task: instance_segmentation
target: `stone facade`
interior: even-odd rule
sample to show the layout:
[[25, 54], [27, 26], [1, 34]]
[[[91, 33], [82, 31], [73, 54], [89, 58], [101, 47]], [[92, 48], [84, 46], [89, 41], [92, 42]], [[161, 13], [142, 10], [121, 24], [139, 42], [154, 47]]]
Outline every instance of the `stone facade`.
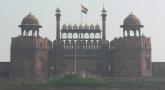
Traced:
[[[160, 69], [153, 69], [160, 65], [154, 65], [153, 63], [154, 67], [152, 67], [151, 52], [151, 43], [150, 38], [143, 35], [141, 35], [141, 30], [139, 29], [143, 27], [140, 22], [140, 21], [136, 16], [131, 13], [128, 17], [124, 19], [123, 25], [120, 26], [123, 28], [123, 37], [117, 38], [111, 41], [106, 40], [106, 11], [104, 8], [101, 15], [102, 19], [102, 28], [98, 25], [84, 25], [84, 26], [80, 24], [79, 26], [75, 25], [63, 25], [60, 30], [60, 23], [61, 11], [57, 8], [56, 15], [56, 21], [57, 25], [56, 32], [56, 40], [52, 41], [46, 38], [41, 37], [39, 34], [39, 30], [42, 26], [39, 25], [39, 21], [34, 16], [30, 14], [25, 17], [22, 21], [21, 25], [18, 26], [21, 28], [21, 35], [16, 37], [12, 38], [11, 45], [11, 62], [5, 63], [0, 63], [0, 67], [2, 67], [0, 71], [0, 77], [6, 76], [9, 78], [16, 78], [29, 79], [35, 82], [39, 82], [46, 81], [48, 77], [57, 75], [72, 74], [83, 74], [87, 75], [89, 74], [102, 76], [115, 77], [151, 77], [154, 71]], [[7, 67], [6, 70], [2, 68]], [[132, 31], [133, 35], [130, 35]]]
[[3, 78], [7, 78], [11, 77], [11, 69], [12, 71], [11, 67], [11, 63], [9, 62], [0, 62], [0, 77]]
[[[83, 43], [83, 41], [77, 41], [76, 47], [75, 48], [74, 41], [71, 43], [72, 42], [68, 40], [64, 42], [62, 42], [66, 44], [56, 43], [55, 45], [50, 52], [51, 53], [50, 55], [49, 64], [51, 65], [48, 65], [50, 69], [50, 71], [49, 69], [51, 75], [58, 74], [67, 74], [75, 73], [75, 68], [76, 70], [76, 72], [80, 74], [83, 73], [94, 74], [98, 74], [100, 75], [105, 74], [105, 68], [107, 63], [106, 63], [108, 59], [105, 57], [107, 57], [106, 53], [110, 50], [106, 49], [103, 49], [103, 46], [97, 44], [97, 41], [96, 44], [92, 44], [93, 42], [90, 40], [86, 41], [92, 43], [90, 44], [92, 45], [87, 45], [87, 42]], [[56, 47], [60, 44], [60, 47]], [[69, 44], [70, 43], [72, 44]], [[76, 62], [75, 61], [76, 59]], [[76, 67], [75, 65], [76, 64]]]
[[144, 37], [146, 36], [143, 36], [139, 37], [127, 37], [116, 39], [114, 39], [111, 43], [111, 47], [113, 50], [113, 58], [114, 76], [121, 77], [144, 77], [151, 76], [152, 71], [151, 64], [151, 47], [150, 38]]
[[102, 31], [99, 25], [95, 25], [91, 24], [92, 25], [84, 25], [84, 26], [80, 24], [78, 27], [75, 23], [75, 25], [65, 25], [67, 24], [62, 25], [62, 29], [60, 29], [60, 18], [61, 16], [60, 11], [61, 10], [57, 9], [56, 14], [56, 21], [57, 25], [56, 34], [56, 40], [54, 40], [52, 44], [52, 48], [49, 52], [49, 59], [48, 64], [49, 74], [50, 76], [62, 74], [74, 74], [72, 73], [81, 74], [88, 74], [105, 75], [106, 71], [107, 61], [108, 61], [106, 53], [110, 50], [109, 45], [109, 40], [108, 42], [105, 37], [106, 29], [105, 31], [106, 12], [104, 9], [102, 12], [102, 22], [104, 27], [102, 27]]
[[114, 70], [113, 71], [114, 76], [117, 77], [151, 77], [152, 75], [151, 55], [151, 43], [150, 38], [147, 37], [143, 35], [141, 35], [141, 31], [140, 29], [144, 27], [141, 23], [139, 19], [134, 15], [132, 13], [129, 15], [124, 20], [123, 25], [119, 26], [122, 28], [123, 28], [123, 37], [117, 38], [119, 39], [115, 38], [115, 39], [111, 41], [111, 46], [110, 44], [112, 51], [113, 49], [113, 61], [112, 65]]
[[157, 77], [164, 78], [165, 76], [165, 62], [152, 62], [152, 77]]
[[31, 79], [36, 81], [45, 80], [47, 77], [47, 68], [46, 70], [47, 65], [48, 49], [48, 39], [44, 39], [40, 37], [29, 37], [19, 36], [15, 38], [12, 38], [11, 51], [11, 59], [13, 72], [12, 73], [12, 77], [16, 78]]
[[[31, 15], [31, 13], [28, 14], [22, 21], [21, 25], [18, 26], [21, 28], [21, 36], [19, 36], [12, 38], [11, 45], [11, 65], [12, 69], [11, 76], [13, 78], [19, 78], [36, 82], [43, 82], [47, 80], [47, 66], [48, 56], [49, 42], [50, 42], [47, 38], [43, 38], [39, 36], [39, 28], [43, 27], [39, 25], [39, 21], [37, 20], [35, 16]], [[30, 34], [31, 31], [31, 36]]]

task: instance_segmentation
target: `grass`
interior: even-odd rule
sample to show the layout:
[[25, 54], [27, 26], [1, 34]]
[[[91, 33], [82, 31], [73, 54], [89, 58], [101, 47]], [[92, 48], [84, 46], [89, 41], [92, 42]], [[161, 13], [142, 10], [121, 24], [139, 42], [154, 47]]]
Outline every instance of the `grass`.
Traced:
[[74, 75], [69, 75], [65, 76], [61, 78], [55, 78], [50, 80], [46, 83], [35, 84], [35, 87], [106, 87], [108, 84], [105, 80], [97, 78], [84, 78]]
[[114, 80], [110, 79], [104, 80], [100, 78], [94, 77], [88, 78], [90, 77], [84, 78], [80, 77], [76, 75], [66, 75], [66, 76], [59, 78], [54, 78], [49, 80], [48, 82], [44, 83], [39, 83], [23, 82], [22, 81], [20, 82], [1, 81], [0, 84], [0, 88], [15, 88], [19, 87], [18, 88], [22, 87], [23, 88], [27, 87], [34, 88], [48, 88], [65, 87], [79, 87], [77, 88], [86, 87], [92, 87], [96, 88], [98, 87], [115, 88], [159, 88], [157, 87], [161, 88], [165, 88], [165, 81], [159, 81], [153, 80], [155, 81], [136, 80]]

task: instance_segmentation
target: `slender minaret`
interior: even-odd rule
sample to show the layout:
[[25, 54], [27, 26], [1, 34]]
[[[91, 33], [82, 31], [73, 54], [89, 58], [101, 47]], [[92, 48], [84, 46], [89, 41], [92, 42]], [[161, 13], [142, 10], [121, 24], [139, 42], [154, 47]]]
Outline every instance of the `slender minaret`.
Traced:
[[106, 39], [106, 15], [107, 17], [106, 12], [107, 12], [104, 7], [103, 5], [102, 16], [101, 14], [102, 18], [102, 38], [104, 43]]
[[60, 13], [61, 11], [58, 7], [56, 10], [56, 40], [59, 40], [60, 38], [60, 18], [61, 14]]

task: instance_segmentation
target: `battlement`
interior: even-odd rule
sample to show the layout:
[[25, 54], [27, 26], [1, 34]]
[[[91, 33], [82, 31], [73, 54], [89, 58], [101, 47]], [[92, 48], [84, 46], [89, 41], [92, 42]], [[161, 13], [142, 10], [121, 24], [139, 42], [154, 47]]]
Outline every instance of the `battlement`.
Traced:
[[44, 49], [48, 49], [50, 47], [49, 42], [50, 41], [46, 38], [42, 39], [44, 38], [40, 37], [36, 36], [37, 37], [29, 36], [17, 36], [19, 37], [12, 38], [11, 45], [11, 49], [18, 49], [25, 48], [23, 49], [29, 48], [27, 49], [33, 48], [31, 49], [35, 48]]
[[110, 44], [111, 48], [115, 48], [113, 49], [118, 48], [146, 48], [151, 49], [151, 41], [149, 37], [143, 36], [138, 37], [132, 36], [128, 37], [124, 37], [116, 38], [113, 40], [112, 40]]

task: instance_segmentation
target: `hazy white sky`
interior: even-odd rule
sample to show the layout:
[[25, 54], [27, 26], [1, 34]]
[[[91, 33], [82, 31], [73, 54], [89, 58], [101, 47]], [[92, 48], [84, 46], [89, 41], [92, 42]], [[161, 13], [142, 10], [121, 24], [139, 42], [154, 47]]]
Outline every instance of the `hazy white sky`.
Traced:
[[22, 19], [31, 11], [33, 15], [34, 15], [38, 18], [40, 23], [43, 27], [40, 31], [40, 35], [44, 37], [48, 37], [50, 40], [54, 40], [55, 38], [56, 33], [55, 32], [56, 28], [55, 13], [56, 8], [58, 7], [62, 10], [61, 24], [80, 24], [80, 7], [81, 1], [89, 10], [89, 11], [87, 15], [83, 15], [83, 23], [86, 24], [100, 24], [101, 26], [101, 18], [100, 16], [103, 4], [103, 1], [104, 1], [105, 7], [108, 12], [107, 13], [108, 17], [107, 18], [107, 39], [110, 40], [114, 39], [114, 37], [118, 37], [122, 36], [122, 29], [118, 26], [122, 24], [124, 18], [129, 15], [131, 11], [138, 17], [140, 18], [141, 22], [144, 26], [143, 30], [142, 28], [142, 33], [143, 33], [147, 36], [151, 37], [152, 45], [152, 60], [155, 61], [164, 61], [165, 63], [165, 53], [164, 55], [165, 47], [165, 26], [165, 10], [164, 12], [165, 6], [165, 0], [0, 0], [0, 39], [1, 43], [0, 50], [0, 61], [9, 61], [10, 59], [10, 51], [11, 37], [15, 37], [20, 34], [20, 30], [17, 25], [20, 25]]

